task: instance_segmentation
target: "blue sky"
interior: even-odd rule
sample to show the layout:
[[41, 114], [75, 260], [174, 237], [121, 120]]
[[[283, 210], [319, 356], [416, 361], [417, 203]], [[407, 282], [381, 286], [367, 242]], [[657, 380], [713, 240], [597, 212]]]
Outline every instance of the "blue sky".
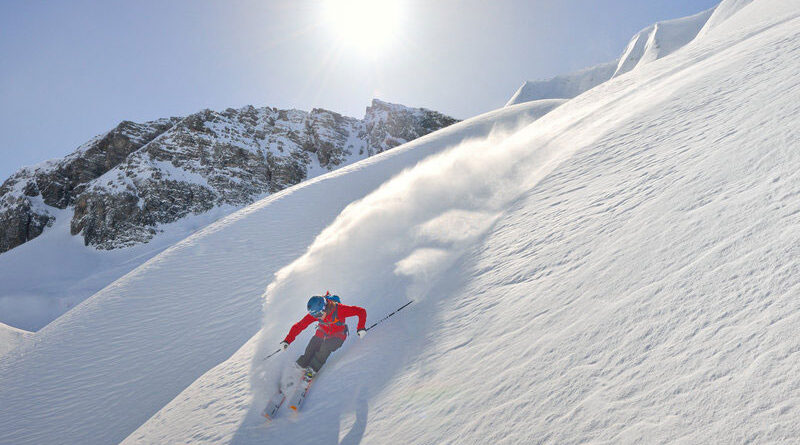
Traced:
[[88, 139], [115, 126], [121, 120], [145, 121], [161, 117], [184, 115], [208, 108], [219, 110], [247, 105], [302, 109], [325, 108], [359, 118], [372, 98], [433, 109], [462, 119], [502, 106], [524, 80], [549, 77], [618, 58], [632, 34], [657, 21], [686, 16], [713, 7], [719, 0], [464, 0], [399, 0], [403, 11], [382, 19], [380, 29], [390, 30], [393, 37], [385, 42], [374, 33], [366, 39], [383, 42], [368, 51], [342, 39], [320, 0], [280, 0], [60, 1], [0, 0], [0, 136], [0, 182], [19, 167], [66, 155]]

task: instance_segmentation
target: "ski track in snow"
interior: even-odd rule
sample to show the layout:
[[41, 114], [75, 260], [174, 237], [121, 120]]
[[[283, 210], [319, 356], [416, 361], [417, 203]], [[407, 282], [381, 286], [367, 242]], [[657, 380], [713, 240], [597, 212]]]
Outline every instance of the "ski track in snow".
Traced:
[[[800, 1], [759, 0], [751, 3], [730, 0], [743, 8], [701, 33], [702, 40], [576, 97], [520, 131], [486, 137], [497, 113], [467, 121], [380, 156], [278, 194], [229, 217], [159, 255], [12, 351], [0, 366], [0, 404], [15, 407], [0, 414], [0, 443], [73, 442], [176, 443], [664, 443], [800, 442], [798, 417], [800, 292], [800, 156], [798, 152], [800, 101]], [[303, 312], [307, 296], [328, 289], [341, 295], [345, 303], [366, 306], [370, 323], [414, 297], [415, 303], [359, 340], [353, 337], [325, 364], [297, 420], [285, 414], [266, 427], [258, 414], [282, 370], [300, 353], [314, 330], [309, 329], [284, 353], [263, 361]], [[392, 174], [440, 151], [390, 180]], [[256, 309], [265, 286], [263, 316]]]

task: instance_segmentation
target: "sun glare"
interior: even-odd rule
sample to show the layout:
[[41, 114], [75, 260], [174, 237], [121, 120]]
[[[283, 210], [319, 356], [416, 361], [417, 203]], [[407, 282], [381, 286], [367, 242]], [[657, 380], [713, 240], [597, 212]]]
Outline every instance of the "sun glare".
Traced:
[[375, 55], [375, 53], [385, 49], [396, 39], [400, 32], [404, 11], [401, 0], [326, 0], [323, 9], [324, 22], [329, 26], [335, 37], [340, 43], [354, 49]]

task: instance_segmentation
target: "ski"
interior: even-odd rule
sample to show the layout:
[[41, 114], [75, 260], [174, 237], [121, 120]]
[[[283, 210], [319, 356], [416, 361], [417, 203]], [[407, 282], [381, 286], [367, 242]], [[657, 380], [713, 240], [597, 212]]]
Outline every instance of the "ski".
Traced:
[[295, 391], [290, 400], [289, 405], [289, 409], [293, 411], [295, 414], [298, 413], [306, 397], [312, 383], [314, 379], [314, 375], [307, 373], [303, 375], [303, 378], [299, 386]]
[[286, 396], [280, 388], [276, 392], [270, 399], [262, 412], [262, 416], [266, 418], [269, 422], [274, 419], [279, 409], [286, 399]]

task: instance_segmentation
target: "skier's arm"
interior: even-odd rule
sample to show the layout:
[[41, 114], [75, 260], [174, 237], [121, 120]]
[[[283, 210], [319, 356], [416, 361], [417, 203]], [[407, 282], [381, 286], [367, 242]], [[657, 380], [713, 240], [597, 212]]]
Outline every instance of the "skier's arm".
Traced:
[[295, 339], [297, 335], [303, 331], [303, 330], [318, 319], [309, 314], [308, 314], [297, 323], [292, 326], [284, 341], [288, 343], [292, 343]]
[[358, 316], [358, 321], [357, 330], [361, 330], [365, 329], [366, 322], [366, 318], [367, 314], [365, 309], [361, 307], [355, 306], [349, 306], [341, 304], [339, 306], [339, 316], [342, 318], [346, 318], [352, 316]]

